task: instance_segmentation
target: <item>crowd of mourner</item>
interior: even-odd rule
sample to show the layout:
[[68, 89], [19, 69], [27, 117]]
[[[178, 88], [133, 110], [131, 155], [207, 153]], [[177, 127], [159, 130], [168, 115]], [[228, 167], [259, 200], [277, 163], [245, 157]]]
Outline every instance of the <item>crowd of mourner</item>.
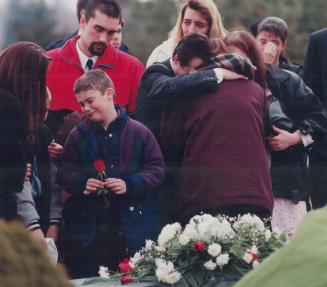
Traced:
[[3, 220], [20, 220], [34, 237], [41, 241], [51, 237], [59, 249], [60, 259], [72, 279], [97, 275], [99, 264], [115, 270], [122, 259], [132, 255], [143, 246], [146, 239], [156, 240], [163, 225], [179, 221], [183, 225], [196, 215], [203, 213], [235, 217], [249, 213], [256, 215], [273, 228], [277, 228], [292, 237], [307, 212], [325, 205], [327, 198], [327, 87], [327, 28], [313, 33], [308, 38], [304, 66], [291, 62], [285, 57], [288, 28], [286, 21], [277, 17], [268, 17], [255, 22], [248, 28], [226, 31], [217, 7], [212, 0], [187, 0], [180, 8], [178, 19], [167, 40], [152, 51], [145, 68], [122, 41], [123, 18], [118, 0], [78, 0], [77, 11], [79, 30], [63, 39], [57, 40], [44, 49], [32, 42], [17, 42], [4, 49], [0, 55], [0, 215]]

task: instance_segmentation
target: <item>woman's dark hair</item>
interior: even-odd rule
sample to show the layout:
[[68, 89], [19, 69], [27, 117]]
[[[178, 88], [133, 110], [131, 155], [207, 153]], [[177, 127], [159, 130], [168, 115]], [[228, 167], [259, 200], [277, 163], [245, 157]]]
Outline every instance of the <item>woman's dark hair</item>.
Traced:
[[193, 58], [198, 58], [202, 59], [205, 63], [209, 63], [212, 56], [211, 48], [211, 44], [207, 36], [197, 33], [193, 33], [189, 35], [184, 37], [177, 45], [173, 52], [173, 57], [177, 56], [180, 62], [180, 65], [183, 67], [187, 66]]
[[252, 63], [257, 68], [254, 79], [258, 84], [264, 88], [266, 88], [266, 67], [263, 59], [263, 55], [257, 45], [255, 38], [248, 32], [244, 30], [237, 30], [232, 32], [228, 33], [224, 39], [225, 44], [228, 46], [234, 46], [236, 47], [245, 53]]
[[35, 135], [45, 118], [47, 108], [46, 73], [50, 60], [45, 54], [44, 50], [36, 44], [31, 42], [18, 42], [6, 48], [0, 55], [0, 87], [12, 92], [16, 96], [20, 103], [26, 120], [27, 131], [31, 136]]

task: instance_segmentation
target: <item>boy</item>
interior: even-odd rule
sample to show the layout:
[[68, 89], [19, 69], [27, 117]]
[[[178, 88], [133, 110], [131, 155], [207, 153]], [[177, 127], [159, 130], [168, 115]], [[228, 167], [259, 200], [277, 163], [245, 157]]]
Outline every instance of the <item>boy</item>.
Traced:
[[[81, 121], [71, 132], [65, 144], [59, 169], [59, 182], [65, 190], [69, 191], [72, 195], [65, 204], [64, 217], [67, 227], [69, 239], [72, 245], [68, 249], [66, 262], [72, 277], [87, 277], [96, 275], [99, 265], [108, 266], [111, 270], [115, 269], [120, 257], [125, 256], [125, 246], [123, 241], [126, 239], [129, 254], [132, 254], [143, 246], [145, 239], [155, 239], [158, 234], [156, 193], [150, 191], [162, 182], [164, 175], [164, 162], [159, 146], [151, 132], [140, 123], [129, 118], [123, 109], [114, 106], [114, 96], [115, 92], [112, 80], [102, 70], [91, 70], [76, 81], [74, 87], [74, 93], [85, 115]], [[98, 174], [94, 167], [95, 162], [102, 162], [105, 166], [106, 180], [102, 181], [97, 178]], [[98, 195], [100, 189], [107, 189], [110, 193]]]
[[284, 52], [286, 49], [286, 45], [288, 33], [288, 26], [286, 22], [282, 19], [277, 17], [267, 17], [261, 21], [258, 25], [256, 37], [258, 44], [263, 52], [264, 59], [267, 64], [271, 64], [280, 68], [291, 71], [297, 74], [302, 77], [303, 71], [303, 67], [295, 63], [289, 62], [284, 56]]

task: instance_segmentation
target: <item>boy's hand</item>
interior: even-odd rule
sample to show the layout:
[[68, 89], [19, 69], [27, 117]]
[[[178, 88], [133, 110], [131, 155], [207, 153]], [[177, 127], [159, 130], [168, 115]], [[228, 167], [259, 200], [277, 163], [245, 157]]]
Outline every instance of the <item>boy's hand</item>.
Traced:
[[30, 181], [32, 173], [32, 167], [30, 163], [27, 163], [26, 168], [26, 172], [25, 176], [24, 181]]
[[86, 195], [92, 194], [93, 193], [99, 188], [104, 188], [104, 183], [100, 180], [91, 178], [87, 180], [86, 187], [83, 193]]
[[123, 180], [115, 178], [107, 178], [104, 183], [104, 186], [112, 191], [114, 194], [118, 195], [125, 194], [127, 190], [126, 184]]
[[275, 65], [278, 63], [278, 50], [276, 44], [272, 43], [273, 42], [268, 42], [265, 47], [263, 53], [263, 55], [265, 63]]
[[53, 142], [48, 146], [48, 149], [50, 158], [54, 160], [58, 158], [62, 152], [63, 150], [63, 146], [60, 145], [60, 144]]

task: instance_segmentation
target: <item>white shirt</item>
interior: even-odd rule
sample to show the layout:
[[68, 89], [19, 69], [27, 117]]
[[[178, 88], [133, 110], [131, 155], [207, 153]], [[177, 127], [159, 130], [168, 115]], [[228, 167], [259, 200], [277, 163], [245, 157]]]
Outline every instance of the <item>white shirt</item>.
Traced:
[[94, 64], [95, 64], [98, 58], [98, 56], [94, 56], [91, 58], [87, 57], [81, 50], [78, 44], [79, 41], [77, 41], [76, 44], [76, 48], [81, 64], [81, 65], [85, 72], [87, 72], [89, 70], [86, 65], [86, 62], [90, 59], [92, 59], [93, 63]]

